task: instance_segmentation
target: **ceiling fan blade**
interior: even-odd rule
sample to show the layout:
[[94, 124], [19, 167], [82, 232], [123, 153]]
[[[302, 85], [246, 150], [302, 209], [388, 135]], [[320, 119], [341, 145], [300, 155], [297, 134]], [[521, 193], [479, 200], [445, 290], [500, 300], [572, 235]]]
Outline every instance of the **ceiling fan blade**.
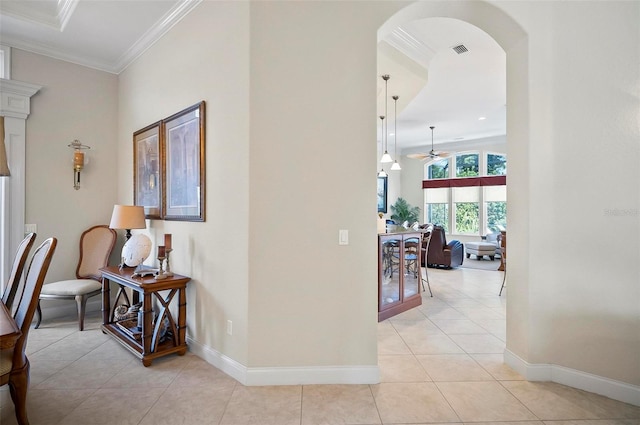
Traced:
[[407, 157], [413, 159], [417, 159], [422, 160], [430, 158], [430, 156], [429, 154], [421, 153], [415, 153], [411, 154], [408, 154]]

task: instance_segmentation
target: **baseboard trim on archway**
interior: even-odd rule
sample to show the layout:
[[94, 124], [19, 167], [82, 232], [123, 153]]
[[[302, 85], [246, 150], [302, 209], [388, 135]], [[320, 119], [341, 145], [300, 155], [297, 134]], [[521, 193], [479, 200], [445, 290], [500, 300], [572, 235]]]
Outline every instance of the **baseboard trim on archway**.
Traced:
[[191, 352], [246, 386], [283, 385], [341, 384], [376, 384], [380, 382], [379, 366], [325, 366], [291, 367], [269, 367], [249, 368], [217, 351], [197, 342], [191, 338], [187, 337], [187, 341]]
[[550, 381], [605, 396], [612, 399], [635, 405], [640, 407], [640, 386], [633, 385], [581, 371], [553, 364], [532, 364], [527, 362], [512, 352], [505, 349], [504, 354], [504, 362], [513, 369], [529, 381]]

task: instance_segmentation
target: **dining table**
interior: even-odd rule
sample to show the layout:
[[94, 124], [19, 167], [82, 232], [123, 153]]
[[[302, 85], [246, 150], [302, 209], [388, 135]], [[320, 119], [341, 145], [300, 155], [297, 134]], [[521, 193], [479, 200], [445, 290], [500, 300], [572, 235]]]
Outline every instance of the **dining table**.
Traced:
[[0, 350], [9, 349], [15, 346], [22, 333], [11, 314], [4, 303], [0, 301]]

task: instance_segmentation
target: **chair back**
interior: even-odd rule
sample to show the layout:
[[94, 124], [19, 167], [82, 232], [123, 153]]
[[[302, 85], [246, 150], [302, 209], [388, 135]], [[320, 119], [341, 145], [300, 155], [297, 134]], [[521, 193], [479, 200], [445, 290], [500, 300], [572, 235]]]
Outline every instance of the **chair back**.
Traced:
[[405, 251], [405, 257], [406, 259], [409, 255], [413, 261], [413, 259], [419, 258], [420, 252], [421, 247], [420, 238], [407, 238], [404, 243]]
[[93, 279], [99, 281], [101, 280], [101, 274], [100, 269], [104, 267], [108, 264], [108, 260], [116, 241], [117, 232], [105, 225], [98, 225], [90, 228], [83, 232], [80, 239], [80, 257], [75, 276], [79, 279]]
[[506, 244], [507, 242], [506, 235], [506, 231], [505, 233], [504, 231], [499, 234], [497, 239], [500, 246], [501, 258], [506, 267], [507, 252], [507, 248]]
[[19, 368], [26, 364], [25, 348], [28, 334], [38, 302], [41, 289], [58, 241], [54, 238], [48, 238], [35, 250], [25, 277], [25, 281], [19, 299], [14, 317], [15, 322], [20, 329], [22, 333], [15, 346], [13, 356], [13, 369]]
[[2, 301], [10, 312], [11, 311], [16, 292], [17, 292], [25, 265], [26, 264], [28, 255], [35, 241], [36, 237], [36, 233], [29, 233], [21, 242], [18, 247], [7, 284], [2, 295]]
[[444, 228], [437, 225], [433, 227], [431, 234], [430, 244], [433, 244], [436, 249], [441, 250], [447, 245], [445, 233]]

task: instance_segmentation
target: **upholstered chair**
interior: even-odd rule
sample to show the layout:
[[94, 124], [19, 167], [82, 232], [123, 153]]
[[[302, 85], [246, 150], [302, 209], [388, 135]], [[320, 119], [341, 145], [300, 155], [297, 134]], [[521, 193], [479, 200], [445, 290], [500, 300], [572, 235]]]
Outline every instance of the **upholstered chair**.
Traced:
[[458, 240], [453, 240], [447, 243], [444, 228], [440, 226], [434, 226], [427, 254], [426, 264], [430, 267], [439, 267], [448, 269], [460, 266], [463, 262], [464, 245]]
[[[86, 305], [88, 298], [101, 294], [102, 289], [100, 269], [106, 266], [115, 243], [117, 234], [114, 230], [105, 225], [98, 225], [90, 228], [83, 232], [80, 239], [80, 257], [76, 272], [76, 279], [60, 281], [44, 285], [40, 295], [40, 299], [62, 299], [75, 300], [77, 304], [79, 330], [83, 331]], [[40, 302], [37, 306], [38, 319], [35, 328], [40, 326], [42, 318]]]

